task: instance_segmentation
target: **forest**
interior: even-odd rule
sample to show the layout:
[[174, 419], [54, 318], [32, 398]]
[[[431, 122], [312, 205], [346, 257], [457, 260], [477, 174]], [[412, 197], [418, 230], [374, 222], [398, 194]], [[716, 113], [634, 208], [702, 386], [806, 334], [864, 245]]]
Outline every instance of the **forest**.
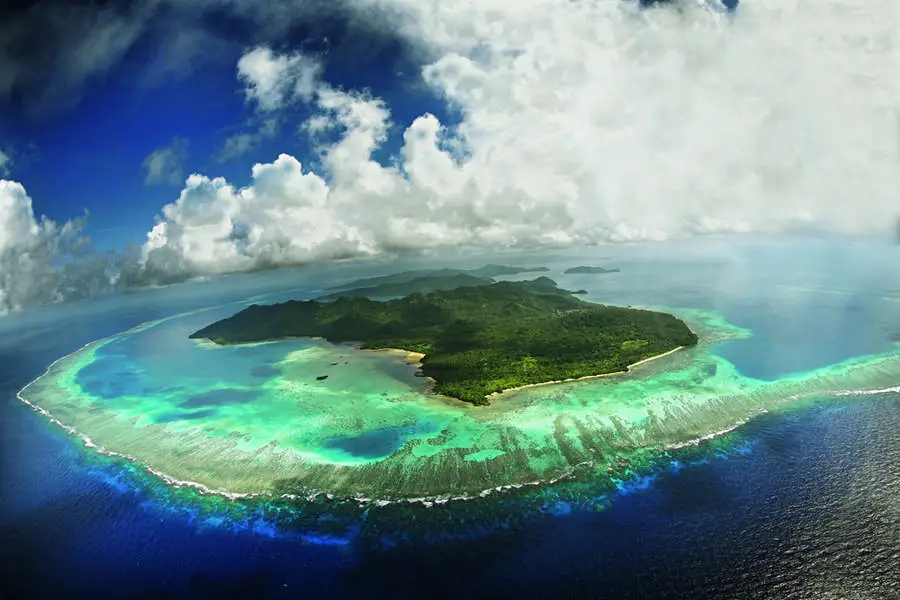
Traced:
[[667, 313], [591, 303], [578, 299], [545, 276], [531, 281], [505, 282], [420, 293], [382, 302], [359, 297], [340, 297], [330, 302], [312, 300], [287, 302], [271, 305], [255, 305], [191, 334], [191, 338], [204, 338], [218, 344], [236, 344], [292, 337], [321, 337], [332, 342], [357, 342], [363, 349], [396, 348], [423, 353], [422, 372], [435, 381], [434, 392], [476, 404], [488, 404], [488, 394], [525, 385], [623, 371], [631, 364], [682, 346], [693, 346], [699, 340], [684, 322]]
[[410, 283], [415, 280], [428, 279], [432, 280], [445, 279], [449, 280], [456, 276], [477, 278], [487, 283], [492, 283], [496, 277], [523, 273], [546, 272], [550, 270], [546, 267], [527, 267], [490, 264], [478, 268], [468, 269], [449, 268], [431, 269], [419, 269], [353, 280], [327, 289], [331, 290], [370, 289], [381, 286]]

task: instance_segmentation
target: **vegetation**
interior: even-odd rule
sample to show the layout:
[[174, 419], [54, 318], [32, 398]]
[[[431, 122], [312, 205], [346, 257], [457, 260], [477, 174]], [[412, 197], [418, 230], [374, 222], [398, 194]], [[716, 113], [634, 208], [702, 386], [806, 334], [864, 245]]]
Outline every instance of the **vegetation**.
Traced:
[[458, 269], [452, 268], [413, 270], [381, 276], [359, 279], [337, 286], [332, 286], [329, 290], [345, 290], [351, 288], [370, 288], [383, 285], [404, 283], [423, 278], [445, 278], [457, 275], [466, 275], [486, 280], [490, 280], [499, 276], [535, 272], [546, 272], [550, 270], [545, 267], [537, 267], [531, 268], [489, 264], [476, 269]]
[[417, 277], [408, 281], [384, 283], [369, 287], [357, 288], [339, 291], [319, 298], [321, 300], [329, 300], [341, 297], [353, 297], [376, 298], [399, 297], [415, 293], [426, 294], [435, 291], [453, 289], [460, 287], [467, 287], [495, 283], [491, 278], [478, 277], [463, 273], [454, 273], [447, 275]]
[[565, 270], [563, 274], [599, 274], [620, 272], [620, 269], [616, 268], [610, 269], [606, 269], [602, 267], [590, 266], [577, 266]]
[[436, 392], [476, 404], [486, 404], [488, 394], [523, 385], [623, 371], [628, 365], [679, 347], [695, 345], [698, 337], [680, 320], [666, 313], [594, 304], [577, 299], [544, 276], [530, 282], [505, 282], [412, 294], [396, 300], [380, 302], [358, 297], [341, 297], [332, 302], [294, 301], [265, 306], [255, 305], [192, 334], [190, 338], [206, 338], [218, 344], [253, 342], [298, 336], [317, 336], [333, 342], [360, 341], [363, 348], [395, 348], [424, 353], [422, 372], [435, 380]]

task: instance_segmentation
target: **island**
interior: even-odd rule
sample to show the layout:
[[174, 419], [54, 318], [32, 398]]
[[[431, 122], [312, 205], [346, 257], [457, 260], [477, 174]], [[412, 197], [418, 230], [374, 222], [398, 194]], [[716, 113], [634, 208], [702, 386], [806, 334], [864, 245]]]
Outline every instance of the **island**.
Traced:
[[371, 288], [378, 286], [407, 283], [417, 279], [430, 278], [445, 278], [462, 275], [480, 279], [491, 283], [497, 276], [514, 275], [526, 273], [549, 272], [548, 267], [519, 267], [493, 264], [489, 264], [475, 269], [446, 268], [438, 269], [420, 269], [354, 280], [346, 283], [328, 288], [328, 290], [344, 290], [352, 288], [360, 289]]
[[[496, 282], [493, 278], [472, 276], [466, 273], [459, 273], [452, 270], [442, 270], [436, 274], [418, 275], [418, 272], [408, 272], [404, 273], [403, 281], [382, 282], [372, 286], [346, 289], [342, 289], [316, 298], [318, 300], [334, 300], [341, 297], [357, 297], [375, 299], [382, 299], [402, 297], [415, 293], [426, 294], [436, 291], [491, 284]], [[588, 294], [585, 289], [569, 292], [575, 294]], [[411, 279], [405, 278], [412, 275]], [[532, 268], [529, 272], [536, 270]]]
[[296, 300], [270, 305], [253, 305], [228, 318], [216, 322], [189, 335], [193, 339], [206, 339], [220, 345], [262, 342], [294, 337], [318, 337], [334, 343], [354, 342], [362, 349], [395, 349], [421, 354], [421, 373], [433, 381], [433, 392], [478, 405], [488, 404], [490, 395], [531, 385], [627, 372], [629, 366], [698, 343], [697, 335], [680, 319], [662, 312], [595, 304], [578, 299], [545, 276], [530, 281], [493, 283], [411, 294], [394, 300], [376, 301], [362, 297], [343, 296], [327, 303], [319, 300]]
[[490, 284], [495, 282], [492, 278], [478, 277], [464, 273], [451, 273], [446, 274], [419, 276], [406, 281], [384, 282], [375, 285], [341, 290], [318, 298], [320, 300], [332, 300], [342, 297], [384, 298], [405, 296], [415, 293], [427, 294], [435, 291]]
[[567, 269], [562, 273], [567, 274], [603, 274], [620, 272], [619, 268], [608, 269], [596, 266], [578, 266]]

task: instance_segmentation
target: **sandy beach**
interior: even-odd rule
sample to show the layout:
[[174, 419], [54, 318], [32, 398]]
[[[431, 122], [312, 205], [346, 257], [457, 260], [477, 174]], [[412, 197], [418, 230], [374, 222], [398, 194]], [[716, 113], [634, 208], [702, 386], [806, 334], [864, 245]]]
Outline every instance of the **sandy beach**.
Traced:
[[[581, 381], [593, 379], [617, 376], [626, 374], [635, 367], [664, 357], [686, 348], [685, 346], [679, 346], [667, 352], [647, 358], [629, 365], [622, 371], [558, 380], [529, 384], [506, 389], [488, 394], [485, 398], [490, 399], [502, 394], [529, 388]], [[421, 368], [425, 354], [396, 348], [365, 349], [357, 346], [356, 349], [368, 352], [377, 352], [386, 353], [401, 359], [408, 364]], [[435, 382], [432, 378], [428, 377], [425, 393], [443, 398], [443, 395], [434, 393], [431, 388]], [[471, 404], [454, 398], [445, 397], [469, 406]]]
[[401, 349], [389, 348], [369, 349], [356, 347], [358, 349], [367, 352], [377, 352], [384, 353], [399, 357], [408, 363], [418, 367], [422, 367], [421, 363], [426, 354]]
[[685, 346], [680, 346], [661, 354], [647, 358], [627, 366], [625, 370], [616, 372], [601, 374], [543, 382], [508, 388], [501, 391], [489, 394], [485, 397], [490, 399], [502, 394], [529, 388], [588, 380], [593, 379], [611, 377], [626, 374], [633, 368], [642, 364], [665, 357], [685, 348]]

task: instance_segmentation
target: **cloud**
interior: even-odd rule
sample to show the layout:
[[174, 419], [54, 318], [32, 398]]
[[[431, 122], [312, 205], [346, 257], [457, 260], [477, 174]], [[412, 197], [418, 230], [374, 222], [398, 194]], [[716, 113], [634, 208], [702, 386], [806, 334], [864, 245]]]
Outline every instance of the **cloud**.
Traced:
[[416, 5], [418, 28], [410, 31], [424, 44], [431, 44], [440, 57], [422, 70], [425, 81], [465, 115], [457, 134], [470, 156], [455, 175], [476, 187], [471, 201], [499, 207], [513, 215], [532, 209], [532, 227], [541, 223], [537, 216], [545, 208], [543, 227], [558, 227], [577, 240], [659, 239], [722, 231], [783, 231], [806, 227], [848, 232], [880, 231], [896, 214], [900, 171], [895, 138], [899, 81], [895, 74], [900, 13], [853, 9], [849, 0], [842, 0], [794, 10], [781, 3], [760, 1], [746, 7], [733, 22], [723, 15], [697, 6], [635, 12], [614, 3], [590, 2], [519, 6], [509, 2]]
[[0, 176], [9, 176], [11, 169], [12, 159], [0, 149]]
[[264, 140], [273, 138], [277, 133], [279, 125], [279, 120], [275, 117], [264, 119], [256, 131], [252, 132], [245, 132], [232, 135], [225, 140], [221, 148], [216, 152], [215, 159], [218, 162], [225, 162], [241, 156], [245, 155], [258, 149]]
[[[212, 178], [196, 174], [190, 176], [177, 201], [164, 207], [160, 221], [149, 234], [144, 250], [147, 263], [162, 260], [184, 274], [221, 273], [371, 254], [379, 250], [382, 239], [372, 235], [370, 218], [378, 216], [378, 206], [362, 210], [360, 192], [367, 190], [375, 194], [372, 199], [404, 185], [404, 180], [398, 171], [386, 172], [370, 155], [386, 138], [390, 114], [382, 102], [365, 94], [340, 91], [318, 80], [308, 82], [312, 90], [296, 96], [300, 98], [316, 96], [317, 118], [329, 120], [329, 126], [345, 131], [341, 141], [326, 150], [324, 160], [333, 181], [330, 186], [321, 176], [305, 170], [296, 158], [283, 153], [272, 163], [255, 165], [252, 170], [252, 185], [237, 189], [222, 178]], [[277, 65], [304, 65], [299, 55], [280, 57], [256, 50], [251, 51]], [[258, 80], [246, 82], [253, 91], [259, 89]], [[292, 90], [296, 78], [288, 74]], [[285, 95], [280, 103], [296, 97]]]
[[223, 162], [248, 154], [259, 147], [260, 139], [259, 135], [255, 133], [239, 133], [228, 137], [216, 155], [217, 162]]
[[188, 157], [188, 150], [189, 142], [185, 138], [177, 137], [169, 145], [156, 148], [143, 161], [142, 166], [146, 173], [144, 183], [150, 186], [164, 184], [177, 185], [183, 182], [183, 166]]
[[41, 305], [94, 296], [111, 292], [175, 282], [190, 277], [173, 263], [165, 261], [166, 252], [157, 253], [153, 260], [147, 261], [140, 247], [132, 246], [121, 252], [95, 250], [83, 232], [87, 222], [87, 216], [60, 224], [48, 218], [35, 216], [31, 199], [23, 185], [15, 181], [0, 179], [0, 315]]
[[0, 23], [0, 100], [11, 97], [23, 105], [19, 108], [28, 114], [69, 107], [79, 101], [85, 81], [103, 76], [116, 65], [141, 36], [159, 4], [156, 0], [141, 0], [134, 2], [105, 4], [52, 1], [31, 4], [19, 12], [11, 8]]
[[193, 275], [204, 273], [223, 273], [367, 254], [366, 242], [352, 225], [339, 218], [328, 204], [328, 187], [320, 177], [305, 171], [295, 158], [283, 154], [271, 164], [257, 164], [252, 171], [253, 185], [243, 188], [234, 188], [223, 179], [192, 175], [177, 201], [164, 207], [163, 219], [150, 233], [145, 248], [146, 261], [151, 263], [163, 260], [177, 272]]
[[251, 50], [243, 55], [238, 62], [237, 67], [238, 78], [245, 86], [245, 93], [247, 101], [255, 104], [260, 111], [272, 111], [282, 108], [296, 100], [310, 100], [315, 92], [322, 65], [316, 58], [297, 53], [286, 55], [275, 54], [269, 47], [261, 46]]
[[33, 305], [62, 300], [65, 296], [67, 272], [59, 263], [60, 259], [76, 251], [84, 240], [78, 236], [83, 223], [79, 221], [70, 221], [61, 226], [51, 220], [35, 218], [31, 200], [22, 185], [14, 181], [0, 179], [0, 314]]
[[[174, 278], [336, 258], [449, 246], [534, 247], [682, 238], [720, 232], [786, 233], [812, 230], [845, 233], [887, 233], [897, 220], [900, 173], [896, 138], [900, 85], [895, 61], [900, 43], [900, 13], [875, 5], [842, 0], [802, 5], [765, 0], [745, 4], [735, 18], [689, 3], [641, 11], [628, 2], [541, 0], [463, 0], [441, 3], [369, 0], [339, 6], [348, 32], [365, 25], [378, 40], [400, 39], [420, 60], [420, 81], [461, 118], [451, 126], [432, 113], [394, 123], [390, 105], [368, 91], [340, 88], [325, 80], [324, 64], [336, 53], [317, 43], [310, 52], [277, 51], [253, 41], [237, 65], [237, 77], [259, 118], [268, 118], [295, 102], [312, 112], [303, 130], [311, 136], [317, 169], [286, 153], [253, 167], [250, 181], [242, 186], [211, 174], [191, 174], [175, 202], [165, 205], [134, 266], [125, 260], [131, 281]], [[315, 12], [311, 5], [208, 1], [256, 23], [254, 8], [280, 36]], [[258, 137], [232, 141], [232, 152], [252, 147]], [[396, 150], [390, 135], [401, 131]], [[394, 156], [381, 160], [387, 146]]]
[[231, 64], [244, 48], [266, 43], [292, 47], [300, 44], [327, 52], [329, 61], [351, 71], [395, 59], [399, 37], [394, 29], [386, 25], [392, 12], [366, 0], [191, 0], [131, 0], [119, 2], [97, 2], [93, 0], [42, 0], [31, 3], [16, 3], [4, 9], [0, 23], [0, 112], [15, 118], [32, 118], [58, 114], [79, 104], [87, 88], [127, 68], [127, 79], [139, 86], [155, 85], [185, 78], [212, 65]]
[[[259, 181], [217, 199], [207, 194], [209, 211], [220, 215], [216, 229], [195, 222], [176, 210], [164, 213], [164, 221], [179, 232], [163, 244], [197, 268], [219, 271], [278, 261], [316, 260], [340, 252], [359, 254], [450, 245], [522, 247], [680, 238], [713, 233], [820, 231], [847, 233], [886, 232], [900, 210], [896, 198], [900, 177], [896, 132], [900, 86], [895, 65], [900, 21], [878, 10], [857, 10], [846, 0], [795, 10], [761, 0], [732, 20], [723, 13], [691, 5], [642, 11], [615, 2], [490, 2], [378, 4], [398, 9], [403, 36], [433, 59], [421, 67], [421, 80], [463, 116], [459, 125], [447, 129], [435, 115], [422, 114], [406, 127], [399, 153], [389, 165], [374, 160], [393, 126], [388, 105], [367, 93], [337, 89], [322, 79], [314, 60], [298, 52], [282, 54], [257, 46], [242, 59], [241, 77], [248, 99], [264, 111], [306, 101], [315, 112], [306, 125], [307, 132], [340, 131], [337, 141], [324, 135], [315, 151], [322, 159], [322, 173], [303, 173], [304, 181], [316, 181], [316, 211], [294, 217], [291, 208], [309, 201], [286, 182], [299, 182], [300, 163], [287, 155], [253, 169], [284, 185], [269, 183], [265, 202], [256, 198]], [[269, 211], [303, 239], [294, 246], [285, 232], [277, 253], [231, 232], [231, 224], [262, 239], [272, 220]], [[321, 219], [321, 231], [337, 237], [311, 235], [313, 218]]]

